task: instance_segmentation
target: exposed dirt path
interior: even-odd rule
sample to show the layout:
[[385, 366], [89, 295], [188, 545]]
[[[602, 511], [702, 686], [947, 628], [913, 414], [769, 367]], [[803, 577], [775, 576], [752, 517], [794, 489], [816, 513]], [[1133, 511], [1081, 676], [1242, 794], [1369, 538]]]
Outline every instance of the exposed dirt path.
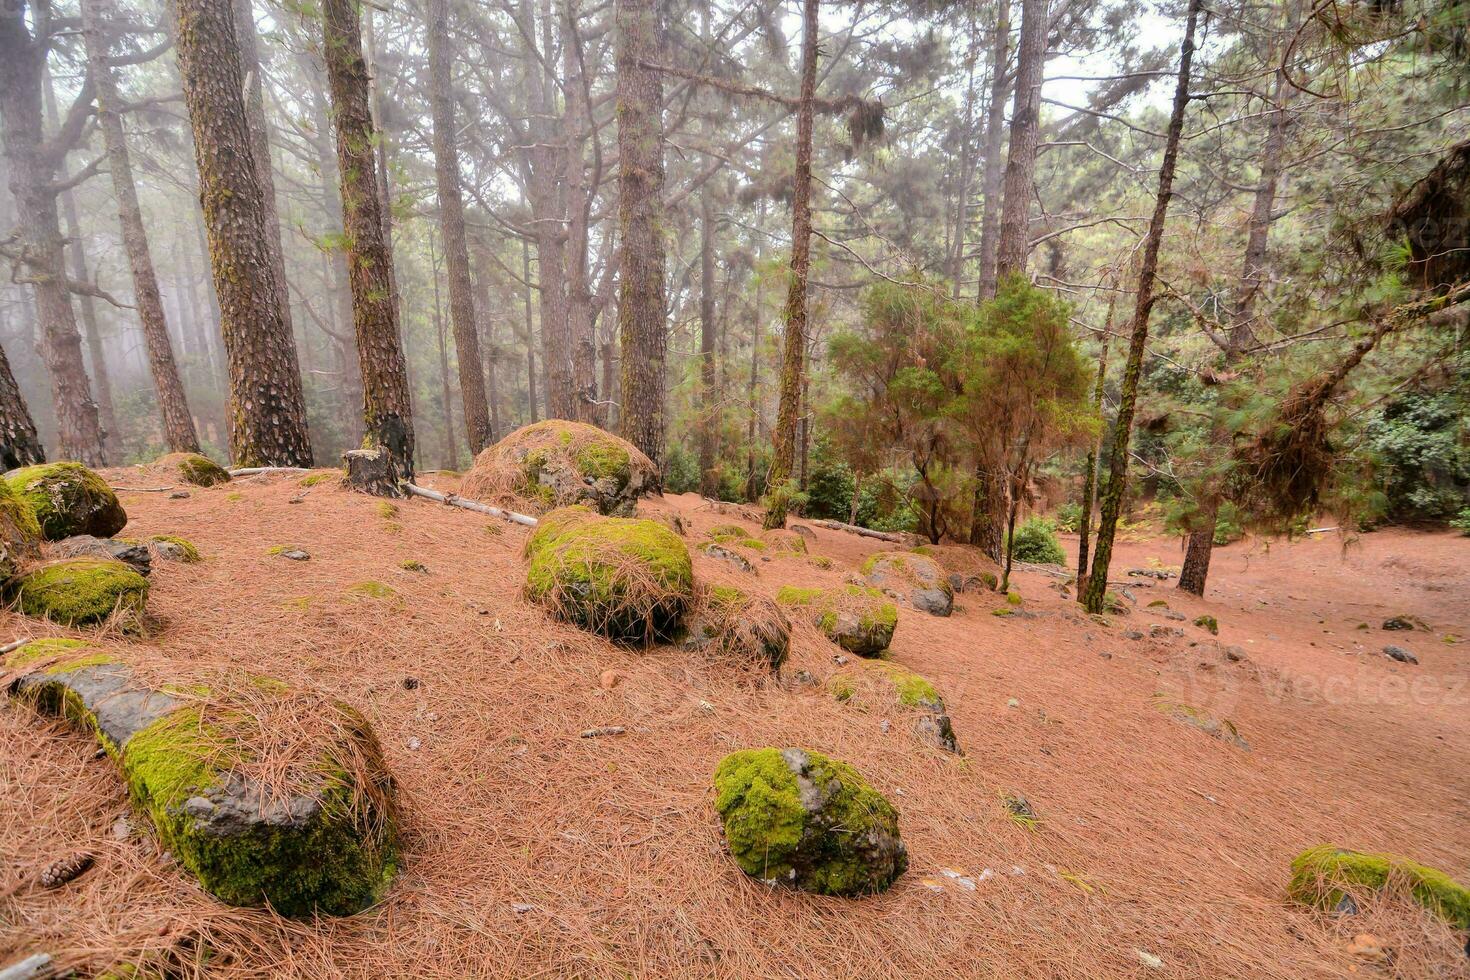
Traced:
[[[1193, 600], [1163, 582], [1133, 581], [1136, 609], [1104, 626], [1083, 616], [1047, 574], [1020, 572], [1021, 615], [995, 616], [1001, 596], [965, 592], [949, 620], [902, 609], [892, 657], [942, 689], [965, 755], [958, 759], [920, 743], [877, 682], [840, 704], [824, 686], [833, 673], [863, 674], [814, 630], [800, 626], [781, 682], [672, 648], [630, 652], [553, 621], [520, 599], [522, 529], [420, 500], [381, 516], [378, 501], [277, 474], [169, 499], [167, 494], [125, 494], [130, 536], [173, 532], [198, 543], [203, 565], [160, 564], [153, 576], [154, 636], [107, 641], [153, 668], [267, 673], [344, 698], [369, 714], [401, 786], [408, 826], [405, 868], [381, 908], [350, 919], [300, 923], [216, 905], [158, 853], [146, 831], [113, 834], [128, 807], [108, 762], [94, 758], [90, 742], [11, 704], [0, 709], [0, 887], [23, 883], [0, 903], [0, 962], [39, 949], [94, 969], [161, 950], [214, 949], [200, 975], [254, 977], [1201, 977], [1470, 976], [1463, 938], [1399, 901], [1339, 923], [1285, 904], [1290, 857], [1316, 842], [1397, 851], [1470, 879], [1470, 642], [1444, 643], [1444, 635], [1470, 636], [1470, 538], [1392, 530], [1364, 536], [1345, 553], [1336, 538], [1217, 550], [1210, 597]], [[742, 875], [724, 852], [708, 781], [716, 762], [732, 749], [766, 745], [805, 745], [851, 762], [898, 805], [912, 867], [887, 894], [854, 902], [776, 892]], [[772, 593], [782, 584], [837, 584], [882, 543], [817, 528], [809, 548], [833, 567], [796, 557], [759, 562], [753, 577], [697, 555], [699, 576]], [[1249, 751], [1212, 738], [1156, 709], [1159, 694], [1234, 721]], [[22, 882], [56, 856], [84, 848], [99, 854], [98, 866], [70, 886], [50, 892]], [[1175, 541], [1123, 541], [1115, 575], [1180, 560]], [[742, 520], [685, 495], [648, 506], [680, 513], [694, 543], [710, 525]], [[1007, 818], [1000, 794], [1024, 794], [1043, 819], [1032, 831]], [[1433, 632], [1385, 633], [1381, 621], [1398, 613], [1422, 618]], [[367, 579], [391, 585], [398, 599], [351, 598], [347, 587]], [[1377, 935], [1391, 959], [1348, 952], [1358, 932]], [[299, 545], [313, 556], [300, 564], [267, 554], [272, 545]], [[969, 550], [944, 546], [937, 555], [954, 568], [977, 564]], [[1411, 648], [1417, 667], [1381, 656], [1386, 642]], [[622, 724], [626, 735], [582, 740], [580, 730]], [[1202, 612], [1219, 618], [1219, 640], [1191, 623]], [[0, 639], [35, 629], [6, 613]], [[1183, 635], [1126, 639], [1155, 625]]]

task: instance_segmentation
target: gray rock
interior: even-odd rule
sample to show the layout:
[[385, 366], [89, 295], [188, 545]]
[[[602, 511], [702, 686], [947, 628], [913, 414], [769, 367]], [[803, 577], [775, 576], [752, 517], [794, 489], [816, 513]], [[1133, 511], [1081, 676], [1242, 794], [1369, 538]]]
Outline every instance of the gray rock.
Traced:
[[280, 553], [280, 557], [295, 561], [306, 561], [311, 557], [308, 553], [300, 549], [290, 549]]
[[723, 562], [740, 571], [754, 574], [756, 570], [748, 560], [737, 552], [713, 541], [703, 545], [700, 550], [707, 556]]
[[1383, 649], [1383, 653], [1387, 656], [1396, 661], [1409, 664], [1418, 664], [1417, 657], [1405, 648], [1397, 645], [1386, 645]]
[[1186, 634], [1182, 628], [1174, 627], [1168, 627], [1161, 624], [1155, 624], [1150, 627], [1149, 632], [1149, 636], [1153, 638], [1178, 638], [1182, 637]]
[[1187, 620], [1187, 616], [1185, 614], [1171, 610], [1162, 610], [1162, 616], [1166, 619], [1173, 621], [1183, 621]]
[[146, 545], [119, 541], [111, 538], [102, 538], [89, 535], [75, 535], [56, 542], [50, 548], [52, 558], [63, 558], [92, 557], [122, 561], [144, 577], [151, 573], [151, 555]]
[[1412, 631], [1423, 625], [1417, 618], [1404, 615], [1400, 615], [1385, 620], [1382, 625], [1382, 629], [1386, 631]]
[[1143, 639], [1145, 635], [1143, 632], [1136, 630], [1128, 630], [1122, 634], [1125, 639], [1134, 640], [1139, 640]]
[[914, 608], [936, 616], [946, 617], [952, 614], [954, 592], [952, 584], [937, 562], [927, 556], [909, 552], [884, 552], [872, 556], [865, 565], [864, 582], [896, 599], [905, 600]]

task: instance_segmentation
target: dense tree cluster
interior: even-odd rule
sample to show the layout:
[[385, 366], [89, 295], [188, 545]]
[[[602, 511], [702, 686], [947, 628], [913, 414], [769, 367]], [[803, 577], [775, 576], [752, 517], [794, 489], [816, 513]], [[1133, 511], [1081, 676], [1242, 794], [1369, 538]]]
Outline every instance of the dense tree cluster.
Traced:
[[796, 510], [973, 543], [1000, 558], [1044, 486], [1059, 487], [1081, 537], [1085, 602], [1100, 608], [1116, 524], [1148, 500], [1188, 541], [1181, 588], [1204, 590], [1212, 546], [1246, 524], [1281, 530], [1328, 509], [1348, 520], [1451, 518], [1467, 506], [1465, 333], [1470, 121], [1464, 102], [1468, 11], [1462, 0], [1370, 4], [1005, 0], [956, 5], [505, 0], [301, 5], [234, 0], [4, 0], [0, 5], [0, 114], [7, 193], [0, 196], [0, 445], [7, 467], [55, 457], [103, 465], [198, 449], [245, 466], [326, 463], [365, 442], [387, 452], [400, 479], [423, 467], [457, 468], [516, 426], [554, 416], [619, 431], [658, 465], [666, 489], [764, 502], [770, 527]]

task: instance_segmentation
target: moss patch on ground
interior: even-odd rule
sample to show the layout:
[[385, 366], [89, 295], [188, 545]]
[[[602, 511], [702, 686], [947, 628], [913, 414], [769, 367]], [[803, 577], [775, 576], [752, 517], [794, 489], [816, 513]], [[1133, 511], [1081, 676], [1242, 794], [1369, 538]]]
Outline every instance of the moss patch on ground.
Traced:
[[78, 558], [53, 562], [37, 567], [19, 579], [16, 589], [17, 604], [24, 615], [44, 618], [67, 626], [95, 624], [117, 613], [136, 622], [142, 615], [149, 588], [147, 580], [122, 562], [103, 559]]
[[1302, 852], [1292, 863], [1292, 876], [1287, 892], [1293, 900], [1331, 911], [1342, 909], [1353, 894], [1382, 890], [1396, 884], [1405, 887], [1416, 902], [1457, 929], [1470, 929], [1470, 890], [1443, 872], [1408, 859], [1390, 854], [1357, 852], [1330, 845], [1321, 845]]
[[228, 482], [232, 479], [228, 472], [208, 457], [198, 453], [181, 452], [168, 454], [155, 461], [154, 466], [172, 470], [177, 473], [180, 479], [189, 484], [201, 487], [208, 487]]
[[367, 580], [348, 586], [345, 591], [348, 596], [359, 598], [367, 598], [383, 600], [390, 600], [399, 598], [399, 593], [391, 587], [379, 581], [371, 580]]

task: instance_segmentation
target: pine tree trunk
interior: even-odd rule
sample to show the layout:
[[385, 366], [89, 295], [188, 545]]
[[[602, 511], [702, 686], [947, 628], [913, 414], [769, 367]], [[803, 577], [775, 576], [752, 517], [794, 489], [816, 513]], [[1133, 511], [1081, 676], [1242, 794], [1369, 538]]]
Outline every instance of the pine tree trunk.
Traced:
[[[1078, 531], [1079, 537], [1077, 575], [1077, 587], [1079, 593], [1083, 591], [1088, 571], [1089, 542], [1095, 497], [1097, 471], [1102, 432], [1090, 445], [1085, 470]], [[1101, 421], [1108, 354], [1111, 338], [1114, 312], [1117, 294], [1115, 290], [1110, 296], [1103, 335], [1101, 339], [1093, 402], [1094, 414]]]
[[45, 462], [45, 454], [34, 423], [12, 371], [4, 350], [0, 347], [0, 466], [6, 471], [20, 467]]
[[644, 66], [659, 59], [661, 29], [658, 5], [651, 0], [615, 0], [618, 144], [619, 150], [619, 238], [622, 250], [618, 313], [621, 352], [620, 421], [621, 434], [647, 455], [657, 470], [662, 465], [664, 442], [665, 361], [667, 342], [664, 287], [664, 228], [662, 206], [664, 175], [661, 77]]
[[523, 241], [522, 246], [524, 293], [525, 336], [526, 350], [528, 404], [528, 421], [533, 422], [538, 420], [537, 380], [538, 376], [535, 353], [535, 339], [533, 319], [532, 295], [533, 289], [530, 271], [529, 244]]
[[996, 272], [997, 283], [1012, 273], [1024, 274], [1030, 246], [1029, 229], [1029, 212], [1035, 189], [1034, 176], [1039, 137], [1041, 94], [1046, 54], [1047, 0], [1022, 0], [1022, 19], [1007, 161], [1004, 176], [1003, 201], [998, 239]]
[[433, 320], [438, 349], [441, 399], [440, 400], [443, 417], [443, 468], [457, 469], [457, 451], [446, 333], [444, 326], [438, 278], [438, 271], [436, 263], [433, 269]]
[[[758, 392], [760, 349], [763, 339], [764, 279], [760, 272], [764, 256], [763, 242], [757, 245], [756, 267], [757, 271], [752, 322], [751, 353], [747, 389], [747, 451], [745, 496], [748, 501], [755, 501], [759, 494], [756, 475], [756, 441], [760, 411]], [[763, 201], [760, 206], [757, 228], [763, 225], [765, 214], [765, 205]]]
[[983, 301], [994, 296], [996, 288], [996, 259], [1004, 168], [1001, 164], [1001, 152], [1003, 144], [1006, 100], [1012, 78], [1007, 70], [1010, 26], [1010, 0], [995, 0], [997, 8], [991, 55], [992, 71], [986, 127], [985, 160], [982, 182], [983, 204], [979, 255], [980, 275], [978, 299]]
[[334, 126], [355, 328], [364, 395], [363, 412], [367, 444], [387, 452], [394, 475], [401, 482], [412, 481], [415, 442], [408, 382], [397, 317], [396, 296], [379, 187], [376, 180], [375, 133], [369, 105], [369, 78], [363, 54], [357, 0], [323, 0], [323, 50], [326, 62]]
[[282, 290], [269, 246], [268, 212], [253, 152], [242, 152], [252, 145], [244, 98], [244, 81], [233, 12], [210, 0], [175, 0], [178, 54], [184, 94], [191, 121], [212, 270], [228, 360], [230, 383], [230, 439], [233, 461], [239, 466], [309, 466], [313, 463], [295, 343], [281, 303]]
[[171, 345], [161, 297], [134, 180], [120, 112], [122, 103], [113, 71], [107, 60], [110, 44], [107, 21], [116, 16], [111, 0], [82, 0], [81, 13], [90, 75], [97, 89], [97, 114], [119, 210], [119, 219], [134, 286], [134, 302], [140, 319], [163, 424], [165, 441], [172, 452], [199, 452], [199, 442]]
[[792, 255], [785, 313], [785, 332], [773, 457], [767, 479], [767, 510], [764, 523], [767, 528], [785, 527], [787, 485], [792, 477], [796, 454], [797, 422], [800, 408], [807, 321], [807, 291], [810, 262], [812, 151], [818, 50], [819, 0], [803, 0], [803, 31], [797, 143], [792, 207], [793, 215]]
[[1170, 201], [1185, 112], [1188, 104], [1195, 36], [1201, 0], [1189, 0], [1178, 78], [1160, 171], [1155, 207], [1144, 242], [1130, 339], [1110, 460], [1109, 480], [1101, 505], [1095, 555], [1086, 588], [1079, 597], [1088, 612], [1096, 614], [1104, 610], [1108, 576], [1116, 528], [1126, 487], [1130, 441], [1150, 317], [1155, 300], [1154, 290], [1161, 242]]
[[714, 280], [715, 268], [713, 238], [714, 214], [707, 183], [700, 193], [700, 266], [701, 270], [700, 299], [700, 385], [698, 422], [700, 494], [712, 498], [718, 497], [719, 483], [716, 468], [716, 444], [718, 424], [715, 349], [716, 342]]
[[491, 427], [480, 354], [461, 189], [451, 73], [448, 0], [430, 0], [428, 46], [435, 169], [440, 222], [448, 275], [450, 317], [455, 345], [467, 443], [473, 456], [491, 442]]
[[55, 187], [51, 186], [66, 149], [45, 144], [42, 123], [42, 92], [47, 46], [32, 36], [24, 3], [11, 2], [0, 6], [0, 112], [10, 188], [16, 204], [19, 245], [25, 257], [15, 276], [32, 285], [43, 356], [50, 375], [60, 457], [94, 465], [105, 464], [102, 429], [82, 356], [81, 341], [67, 285]]
[[[495, 336], [495, 320], [490, 314], [491, 304], [488, 280], [484, 274], [474, 277], [477, 318], [479, 325], [480, 348], [484, 358], [484, 372], [490, 425], [489, 438], [491, 443], [503, 436], [500, 389], [497, 374], [497, 370], [500, 357], [500, 348]], [[489, 264], [482, 254], [480, 264], [482, 268]]]
[[240, 62], [245, 81], [245, 107], [250, 139], [250, 150], [255, 162], [257, 178], [262, 194], [266, 249], [274, 272], [274, 281], [279, 292], [279, 304], [287, 332], [295, 338], [275, 185], [270, 143], [271, 128], [265, 112], [262, 73], [259, 56], [257, 30], [252, 0], [232, 0], [240, 52]]
[[577, 12], [573, 0], [563, 2], [562, 42], [565, 83], [565, 109], [562, 120], [566, 143], [565, 150], [567, 209], [567, 333], [571, 351], [574, 416], [582, 421], [600, 425], [602, 414], [598, 401], [596, 375], [596, 342], [589, 266], [589, 227], [596, 188], [589, 188], [584, 148], [591, 125]]
[[[1253, 203], [1241, 274], [1237, 286], [1231, 324], [1223, 353], [1227, 369], [1238, 364], [1243, 354], [1257, 343], [1253, 324], [1255, 302], [1268, 279], [1267, 250], [1289, 119], [1285, 102], [1286, 82], [1284, 72], [1278, 69], [1272, 91], [1272, 102], [1276, 107], [1269, 121]], [[1206, 586], [1221, 503], [1221, 489], [1212, 481], [1201, 490], [1202, 498], [1187, 538], [1186, 553], [1177, 587], [1183, 591], [1202, 597]], [[1230, 449], [1230, 432], [1220, 419], [1212, 429], [1212, 443], [1220, 453]], [[1289, 22], [1295, 24], [1296, 17], [1289, 16]]]

